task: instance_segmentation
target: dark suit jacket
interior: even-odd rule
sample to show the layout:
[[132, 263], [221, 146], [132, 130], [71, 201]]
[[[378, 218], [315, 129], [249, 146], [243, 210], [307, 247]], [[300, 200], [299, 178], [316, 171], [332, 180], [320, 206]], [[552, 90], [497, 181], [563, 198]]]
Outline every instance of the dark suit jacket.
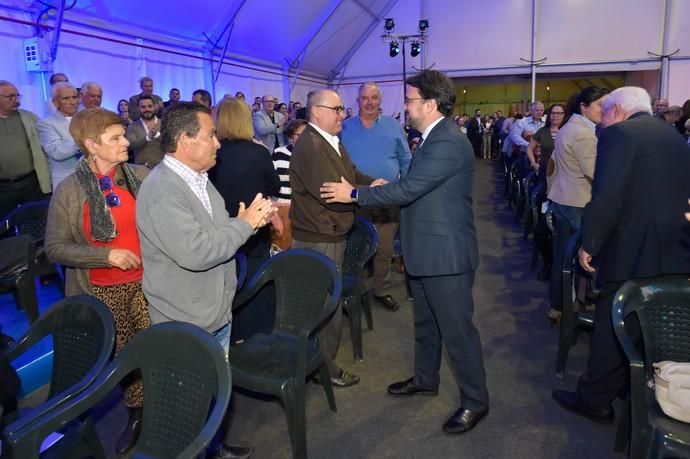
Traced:
[[475, 116], [468, 121], [467, 126], [467, 136], [471, 139], [480, 137], [484, 129], [482, 121], [477, 119]]
[[162, 161], [164, 156], [160, 143], [160, 137], [152, 140], [148, 141], [146, 137], [146, 132], [141, 119], [130, 123], [126, 130], [126, 137], [130, 143], [129, 149], [134, 151], [134, 164], [145, 165], [150, 168], [154, 167]]
[[690, 192], [690, 150], [672, 126], [645, 113], [636, 113], [627, 120], [603, 129], [599, 137], [591, 203], [586, 206], [583, 224], [583, 248], [597, 259], [600, 280], [604, 282], [620, 281], [676, 273], [690, 273], [690, 225], [684, 217]]
[[[270, 153], [262, 146], [248, 140], [223, 140], [217, 156], [217, 163], [209, 172], [209, 178], [225, 201], [226, 210], [232, 218], [237, 216], [240, 201], [248, 206], [253, 200], [257, 193], [262, 193], [265, 197], [277, 196], [280, 186], [279, 178], [274, 168]], [[258, 230], [240, 250], [251, 256], [260, 256], [268, 252], [270, 245], [270, 229], [268, 225]]]
[[398, 182], [393, 182], [381, 187], [359, 188], [359, 203], [364, 206], [401, 205], [401, 231], [402, 247], [406, 268], [412, 276], [434, 276], [465, 273], [475, 270], [478, 264], [478, 250], [472, 210], [472, 186], [474, 167], [474, 155], [471, 145], [452, 120], [445, 118], [435, 126], [414, 155], [407, 176]]

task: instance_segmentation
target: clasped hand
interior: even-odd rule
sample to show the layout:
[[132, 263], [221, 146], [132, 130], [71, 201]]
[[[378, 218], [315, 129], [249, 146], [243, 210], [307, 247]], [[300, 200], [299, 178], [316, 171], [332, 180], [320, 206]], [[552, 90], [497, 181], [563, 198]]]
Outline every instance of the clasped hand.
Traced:
[[263, 197], [262, 193], [258, 193], [248, 207], [246, 206], [244, 202], [240, 202], [237, 217], [247, 222], [252, 228], [254, 230], [266, 225], [277, 210], [269, 199]]

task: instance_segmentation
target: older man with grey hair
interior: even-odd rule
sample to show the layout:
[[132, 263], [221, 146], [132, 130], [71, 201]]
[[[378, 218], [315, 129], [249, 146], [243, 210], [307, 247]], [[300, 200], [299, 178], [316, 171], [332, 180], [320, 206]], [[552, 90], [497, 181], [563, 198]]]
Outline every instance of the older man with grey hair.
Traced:
[[[375, 82], [366, 82], [359, 86], [357, 101], [359, 109], [358, 116], [344, 120], [340, 138], [359, 170], [371, 176], [383, 178], [389, 182], [393, 182], [407, 175], [411, 159], [411, 155], [405, 134], [400, 125], [394, 118], [378, 114], [382, 100], [381, 90]], [[391, 261], [394, 253], [393, 242], [399, 226], [400, 218], [400, 206], [384, 206], [360, 209], [359, 213], [375, 225], [379, 236], [378, 248], [373, 260], [373, 274], [371, 281], [373, 296], [387, 309], [394, 311], [399, 308], [399, 304], [391, 294]]]
[[102, 103], [103, 93], [102, 87], [96, 82], [86, 82], [82, 84], [80, 92], [80, 105], [79, 109], [97, 108], [100, 107]]
[[138, 101], [140, 96], [146, 95], [152, 97], [154, 100], [155, 105], [154, 107], [156, 115], [161, 119], [164, 107], [162, 98], [160, 96], [153, 93], [154, 83], [150, 77], [144, 75], [139, 81], [141, 92], [142, 93], [131, 96], [129, 100], [129, 113], [131, 121], [135, 121], [140, 118], [140, 114]]
[[58, 112], [49, 116], [36, 123], [40, 141], [49, 160], [53, 191], [62, 180], [72, 173], [81, 155], [78, 147], [69, 131], [69, 127], [72, 116], [78, 112], [78, 97], [76, 88], [69, 82], [58, 82], [52, 86], [52, 100]]
[[649, 96], [644, 89], [636, 87], [622, 87], [610, 93], [603, 105], [602, 130], [598, 139], [596, 167], [590, 203], [585, 207], [582, 231], [582, 247], [579, 252], [580, 265], [588, 272], [598, 271], [597, 280], [600, 284], [600, 295], [597, 301], [587, 372], [581, 376], [575, 392], [557, 390], [551, 395], [563, 408], [593, 420], [609, 422], [615, 418], [611, 404], [617, 395], [624, 393], [628, 382], [625, 357], [621, 352], [614, 334], [611, 313], [612, 302], [617, 290], [628, 280], [650, 279], [661, 275], [690, 273], [690, 251], [686, 235], [690, 225], [682, 217], [687, 208], [687, 199], [690, 194], [690, 154], [683, 138], [667, 123], [653, 116]]
[[37, 117], [32, 112], [20, 109], [21, 95], [14, 84], [5, 80], [0, 80], [0, 130], [2, 137], [0, 144], [0, 194], [2, 198], [0, 202], [0, 218], [18, 205], [30, 201], [38, 201], [46, 198], [51, 191], [51, 186], [49, 166], [41, 146], [36, 127]]
[[[338, 267], [342, 265], [347, 235], [354, 223], [356, 204], [326, 203], [320, 196], [320, 186], [325, 181], [339, 181], [343, 178], [351, 183], [369, 185], [374, 179], [359, 172], [354, 166], [346, 149], [340, 142], [338, 136], [342, 128], [345, 108], [339, 95], [333, 90], [319, 90], [309, 94], [307, 105], [309, 122], [294, 146], [289, 172], [292, 191], [292, 198], [289, 216], [292, 222], [293, 247], [313, 249], [333, 259]], [[321, 331], [319, 344], [327, 361], [332, 382], [337, 387], [347, 387], [358, 383], [360, 378], [341, 369], [332, 359], [336, 355], [341, 335], [342, 313], [339, 305], [334, 315]]]

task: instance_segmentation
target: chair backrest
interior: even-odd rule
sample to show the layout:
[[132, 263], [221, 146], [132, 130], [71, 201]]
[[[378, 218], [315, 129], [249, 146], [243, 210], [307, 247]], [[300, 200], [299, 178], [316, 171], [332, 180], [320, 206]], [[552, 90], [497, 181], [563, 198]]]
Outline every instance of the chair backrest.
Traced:
[[237, 252], [235, 256], [236, 263], [237, 281], [237, 285], [236, 289], [239, 290], [242, 288], [246, 280], [247, 274], [247, 259], [245, 254], [241, 252]]
[[195, 457], [208, 445], [219, 428], [230, 399], [232, 385], [229, 365], [224, 349], [212, 335], [193, 324], [169, 322], [155, 325], [137, 334], [115, 359], [114, 366], [121, 367], [120, 376], [124, 376], [134, 369], [140, 369], [144, 388], [144, 409], [141, 434], [134, 452], [149, 457]]
[[367, 220], [361, 217], [357, 217], [355, 223], [349, 233], [347, 238], [342, 270], [344, 275], [353, 275], [357, 276], [362, 273], [366, 264], [375, 253], [378, 246], [378, 234], [373, 224]]
[[674, 275], [633, 281], [629, 281], [617, 291], [612, 313], [615, 331], [621, 343], [628, 340], [624, 322], [632, 313], [637, 315], [644, 344], [644, 361], [647, 372], [651, 377], [652, 363], [667, 360], [690, 362], [690, 280], [688, 275]]
[[94, 297], [79, 295], [66, 298], [56, 303], [33, 323], [29, 330], [7, 351], [7, 357], [12, 361], [46, 336], [53, 336], [53, 365], [49, 393], [46, 401], [20, 417], [5, 428], [5, 433], [11, 435], [31, 424], [38, 418], [77, 397], [87, 389], [109, 363], [115, 341], [115, 324], [111, 313], [107, 306]]
[[176, 322], [168, 322], [154, 325], [134, 336], [87, 390], [55, 410], [47, 413], [26, 428], [3, 437], [14, 451], [21, 451], [25, 454], [37, 452], [44, 437], [87, 411], [102, 400], [126, 377], [134, 370], [141, 370], [145, 397], [141, 433], [132, 453], [132, 457], [196, 458], [210, 443], [220, 426], [229, 402], [232, 388], [229, 364], [224, 350], [215, 338], [207, 332], [192, 324]]
[[35, 243], [42, 244], [45, 237], [45, 230], [49, 205], [49, 201], [37, 201], [24, 203], [14, 209], [8, 214], [4, 218], [2, 223], [4, 231], [9, 231], [11, 235], [17, 236], [24, 234], [29, 235]]
[[274, 329], [297, 335], [310, 332], [314, 322], [320, 315], [326, 306], [337, 304], [340, 298], [341, 288], [340, 275], [334, 262], [329, 258], [317, 252], [307, 249], [290, 249], [279, 253], [267, 261], [254, 276], [247, 288], [251, 289], [255, 284], [261, 285], [266, 283], [273, 282], [276, 293], [276, 318], [274, 324]]
[[53, 341], [53, 365], [48, 399], [72, 388], [89, 375], [90, 379], [85, 385], [90, 384], [110, 360], [115, 340], [115, 324], [109, 308], [96, 298], [84, 294], [65, 298], [55, 304], [39, 317], [8, 352], [8, 358], [13, 359], [46, 336], [51, 336]]

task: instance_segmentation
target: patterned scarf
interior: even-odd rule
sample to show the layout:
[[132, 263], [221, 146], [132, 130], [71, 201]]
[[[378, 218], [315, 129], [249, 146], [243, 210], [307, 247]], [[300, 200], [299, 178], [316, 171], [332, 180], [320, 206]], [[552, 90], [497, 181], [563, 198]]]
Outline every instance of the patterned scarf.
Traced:
[[[91, 236], [95, 241], [102, 242], [110, 242], [118, 235], [110, 209], [107, 205], [105, 197], [101, 191], [99, 182], [96, 176], [90, 167], [85, 155], [78, 163], [75, 168], [76, 178], [86, 195], [90, 216]], [[128, 191], [136, 198], [141, 182], [141, 181], [132, 168], [127, 163], [122, 163], [118, 166], [122, 170]]]

